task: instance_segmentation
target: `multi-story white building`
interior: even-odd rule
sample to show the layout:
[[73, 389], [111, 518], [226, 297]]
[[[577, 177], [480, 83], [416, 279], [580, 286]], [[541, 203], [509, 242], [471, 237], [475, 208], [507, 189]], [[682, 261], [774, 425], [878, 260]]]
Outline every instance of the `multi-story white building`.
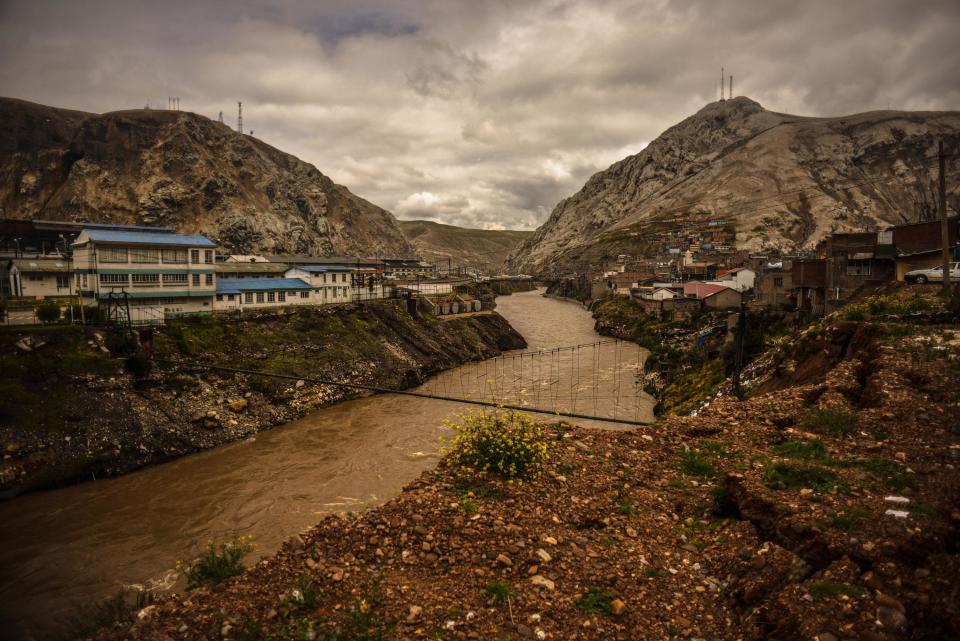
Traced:
[[352, 268], [348, 266], [341, 266], [331, 265], [327, 266], [307, 265], [301, 265], [289, 269], [285, 274], [286, 278], [303, 279], [313, 290], [314, 304], [346, 303], [352, 301]]
[[73, 245], [74, 287], [86, 303], [100, 304], [108, 300], [122, 299], [129, 302], [132, 320], [139, 320], [148, 316], [172, 316], [212, 312], [216, 285], [215, 262], [215, 244], [202, 235], [185, 235], [162, 231], [132, 230], [111, 230], [87, 228], [80, 233]]

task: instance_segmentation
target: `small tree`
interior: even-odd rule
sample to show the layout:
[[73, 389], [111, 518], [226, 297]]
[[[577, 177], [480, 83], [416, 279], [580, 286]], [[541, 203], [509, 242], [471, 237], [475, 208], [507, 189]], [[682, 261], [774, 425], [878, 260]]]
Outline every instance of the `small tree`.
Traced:
[[36, 309], [36, 316], [41, 322], [46, 324], [55, 322], [59, 320], [61, 316], [61, 310], [58, 303], [51, 301], [45, 301], [38, 305]]

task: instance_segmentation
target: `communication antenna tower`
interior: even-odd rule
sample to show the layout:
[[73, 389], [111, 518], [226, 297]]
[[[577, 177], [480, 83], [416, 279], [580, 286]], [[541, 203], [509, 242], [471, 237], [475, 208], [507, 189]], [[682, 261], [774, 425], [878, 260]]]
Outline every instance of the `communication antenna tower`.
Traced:
[[243, 133], [242, 107], [242, 102], [238, 102], [238, 113], [237, 130], [239, 133]]
[[729, 77], [729, 85], [728, 98], [733, 98], [733, 77], [731, 74]]
[[724, 87], [725, 71], [723, 67], [721, 69], [720, 98], [720, 101], [724, 101]]
[[219, 123], [224, 124], [223, 113], [221, 110], [219, 113], [218, 119]]

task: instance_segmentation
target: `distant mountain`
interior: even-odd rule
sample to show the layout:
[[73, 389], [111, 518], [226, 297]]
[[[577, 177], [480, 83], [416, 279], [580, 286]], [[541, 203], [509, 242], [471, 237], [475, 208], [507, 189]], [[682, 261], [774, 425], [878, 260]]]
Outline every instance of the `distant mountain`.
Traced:
[[[746, 97], [712, 103], [667, 131], [641, 151], [592, 176], [579, 192], [559, 203], [547, 221], [509, 256], [511, 268], [545, 275], [595, 263], [623, 253], [638, 254], [653, 249], [649, 230], [653, 222], [673, 220], [726, 220], [736, 229], [736, 246], [748, 249], [810, 247], [832, 231], [871, 230], [881, 225], [915, 221], [936, 212], [936, 145], [941, 138], [950, 154], [960, 151], [960, 112], [918, 112], [880, 111], [833, 118], [809, 118], [770, 112]], [[960, 206], [960, 165], [953, 160], [948, 171], [948, 206], [955, 210]]]
[[334, 183], [313, 166], [260, 141], [198, 114], [161, 110], [135, 110], [96, 114], [60, 109], [0, 97], [0, 213], [1, 217], [164, 225], [186, 232], [205, 234], [233, 252], [261, 252], [405, 256], [413, 252], [391, 214]]
[[525, 239], [533, 233], [529, 231], [513, 231], [487, 230], [464, 228], [424, 220], [406, 221], [401, 220], [398, 225], [419, 254], [427, 261], [435, 262], [444, 267], [448, 258], [453, 268], [461, 266], [484, 271], [496, 271], [501, 268], [508, 254]]

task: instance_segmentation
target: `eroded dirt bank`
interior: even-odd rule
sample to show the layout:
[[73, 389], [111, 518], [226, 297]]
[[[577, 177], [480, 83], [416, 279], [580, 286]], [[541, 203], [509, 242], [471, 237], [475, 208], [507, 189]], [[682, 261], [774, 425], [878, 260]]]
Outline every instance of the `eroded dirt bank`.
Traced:
[[[838, 640], [947, 639], [960, 635], [960, 471], [960, 397], [954, 382], [960, 370], [958, 324], [937, 325], [869, 314], [864, 321], [830, 319], [782, 341], [750, 372], [755, 392], [744, 401], [722, 394], [693, 417], [670, 417], [649, 429], [616, 433], [560, 427], [553, 442], [553, 457], [542, 476], [520, 485], [451, 470], [445, 463], [420, 477], [397, 498], [358, 517], [331, 517], [286, 544], [281, 552], [217, 588], [166, 597], [140, 613], [135, 625], [101, 633], [100, 639], [369, 639], [373, 638], [560, 639], [729, 639]], [[788, 383], [790, 372], [807, 372], [794, 384]], [[819, 374], [805, 366], [817, 358]]]
[[[103, 331], [77, 327], [55, 327], [0, 334], [0, 358], [4, 373], [0, 389], [7, 400], [0, 411], [0, 439], [5, 453], [0, 469], [0, 490], [8, 497], [24, 491], [117, 474], [248, 437], [258, 431], [296, 419], [314, 409], [357, 395], [352, 391], [332, 386], [199, 369], [195, 365], [216, 364], [237, 368], [398, 388], [412, 387], [437, 372], [524, 346], [524, 340], [497, 313], [440, 321], [432, 317], [415, 318], [393, 305], [371, 304], [306, 309], [253, 316], [238, 320], [217, 317], [176, 321], [155, 336], [156, 367], [138, 381], [111, 352], [113, 339]], [[171, 365], [169, 361], [186, 361], [193, 365]]]

